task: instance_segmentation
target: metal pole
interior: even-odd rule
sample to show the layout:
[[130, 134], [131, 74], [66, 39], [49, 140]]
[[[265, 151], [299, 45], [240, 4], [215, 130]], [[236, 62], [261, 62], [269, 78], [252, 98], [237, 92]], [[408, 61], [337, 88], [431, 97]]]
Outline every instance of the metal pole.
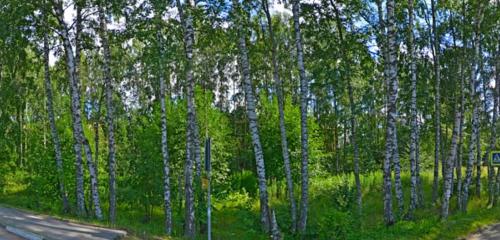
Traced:
[[207, 192], [207, 236], [208, 240], [211, 240], [211, 140], [209, 137], [206, 139], [205, 150], [205, 166], [207, 174], [208, 181]]
[[210, 171], [208, 174], [208, 186], [207, 203], [207, 218], [208, 240], [211, 240], [211, 180]]

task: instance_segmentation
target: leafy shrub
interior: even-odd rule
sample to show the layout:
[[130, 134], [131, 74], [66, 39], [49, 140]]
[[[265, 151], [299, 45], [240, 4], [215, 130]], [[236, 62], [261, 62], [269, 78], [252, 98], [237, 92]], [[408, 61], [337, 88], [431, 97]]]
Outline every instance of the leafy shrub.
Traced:
[[257, 192], [258, 184], [257, 178], [256, 177], [253, 172], [245, 170], [244, 170], [239, 174], [234, 174], [231, 178], [231, 186], [233, 190], [242, 190], [244, 189], [250, 196], [255, 197]]
[[305, 239], [348, 239], [352, 234], [354, 232], [355, 222], [350, 212], [346, 212], [340, 211], [334, 208], [323, 208], [320, 214], [317, 215], [309, 221], [308, 227], [305, 234]]
[[222, 200], [221, 201], [220, 207], [223, 208], [233, 208], [250, 210], [252, 207], [252, 199], [249, 195], [244, 189], [242, 192], [238, 192], [229, 194], [226, 199]]
[[342, 211], [346, 211], [350, 209], [353, 209], [354, 205], [356, 202], [356, 192], [355, 187], [352, 186], [349, 182], [347, 178], [344, 178], [342, 182], [338, 185], [334, 185], [334, 187], [330, 193], [332, 200], [333, 205], [334, 204], [335, 208]]
[[319, 217], [318, 221], [319, 235], [319, 239], [346, 239], [353, 232], [354, 220], [350, 212], [344, 212], [336, 210], [337, 209], [329, 208], [324, 214]]

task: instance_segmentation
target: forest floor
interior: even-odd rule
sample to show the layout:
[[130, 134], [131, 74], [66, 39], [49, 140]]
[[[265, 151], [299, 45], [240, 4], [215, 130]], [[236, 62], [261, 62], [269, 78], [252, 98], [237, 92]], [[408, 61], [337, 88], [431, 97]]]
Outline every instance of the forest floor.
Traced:
[[[390, 227], [383, 225], [382, 184], [382, 174], [378, 172], [364, 174], [361, 179], [363, 196], [363, 206], [362, 213], [358, 214], [356, 208], [354, 180], [352, 174], [333, 176], [312, 177], [310, 183], [310, 207], [306, 239], [453, 239], [482, 236], [487, 233], [485, 227], [500, 222], [500, 207], [488, 208], [487, 203], [488, 196], [486, 179], [487, 175], [484, 168], [481, 197], [471, 196], [466, 214], [457, 210], [455, 196], [451, 198], [450, 217], [444, 222], [440, 217], [441, 203], [431, 203], [432, 181], [432, 172], [423, 172], [422, 177], [425, 205], [416, 211], [413, 221], [403, 220], [404, 213], [394, 212], [400, 221]], [[224, 194], [214, 194], [212, 222], [214, 239], [269, 239], [259, 231], [259, 207], [257, 194], [233, 190]], [[163, 211], [161, 206], [154, 206], [151, 211], [151, 217], [146, 219], [142, 205], [119, 204], [117, 222], [113, 227], [124, 229], [135, 239], [168, 239], [163, 233]], [[38, 200], [35, 203], [33, 195], [19, 187], [16, 191], [5, 191], [0, 194], [0, 202], [19, 208], [56, 216], [62, 218], [110, 228], [109, 223], [87, 218], [83, 219], [59, 213], [60, 202]], [[277, 211], [277, 219], [285, 239], [301, 239], [289, 232], [290, 219], [284, 186], [271, 184], [269, 188], [271, 207]], [[182, 236], [182, 209], [174, 208], [174, 236]], [[409, 174], [402, 175], [403, 186], [409, 186]], [[409, 189], [405, 188], [405, 203], [409, 203]], [[198, 239], [206, 239], [206, 235], [202, 233]], [[103, 198], [103, 210], [108, 209]], [[475, 193], [474, 185], [470, 193]], [[483, 235], [470, 234], [475, 232]], [[296, 186], [298, 193], [300, 186]]]

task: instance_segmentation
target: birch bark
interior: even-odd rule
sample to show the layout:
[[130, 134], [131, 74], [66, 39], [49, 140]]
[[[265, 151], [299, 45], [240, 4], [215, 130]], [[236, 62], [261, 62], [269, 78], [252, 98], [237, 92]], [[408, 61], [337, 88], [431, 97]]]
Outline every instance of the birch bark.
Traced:
[[[171, 202], [170, 179], [170, 175], [168, 143], [167, 118], [166, 112], [165, 91], [166, 86], [165, 85], [164, 69], [163, 67], [164, 63], [163, 60], [164, 56], [163, 43], [163, 38], [161, 32], [161, 28], [159, 24], [157, 27], [157, 39], [159, 59], [158, 66], [159, 71], [160, 91], [161, 120], [161, 133], [162, 139], [161, 145], [163, 165], [163, 181], [164, 199], [165, 231], [167, 235], [172, 235], [172, 215]], [[157, 21], [162, 20], [158, 17]]]
[[96, 217], [100, 220], [102, 219], [102, 212], [100, 206], [100, 202], [98, 188], [98, 184], [96, 172], [89, 143], [84, 134], [81, 114], [79, 78], [78, 74], [80, 45], [78, 37], [81, 30], [81, 10], [79, 6], [77, 6], [77, 19], [76, 24], [77, 28], [76, 35], [76, 53], [74, 53], [70, 40], [68, 27], [64, 21], [64, 11], [61, 1], [54, 1], [54, 7], [55, 13], [61, 29], [60, 33], [65, 51], [66, 60], [68, 75], [70, 82], [72, 123], [74, 142], [74, 149], [76, 157], [76, 175], [77, 215], [84, 215], [85, 211], [83, 181], [82, 146], [83, 145], [86, 157], [90, 175], [92, 198]]
[[476, 147], [478, 146], [479, 126], [479, 101], [476, 90], [477, 77], [478, 73], [477, 58], [479, 54], [479, 27], [481, 23], [482, 19], [482, 4], [478, 10], [477, 15], [474, 20], [475, 32], [474, 30], [472, 43], [474, 51], [472, 55], [471, 65], [470, 92], [470, 97], [472, 104], [472, 118], [471, 127], [472, 131], [471, 136], [469, 143], [468, 162], [467, 161], [466, 178], [464, 184], [464, 188], [462, 192], [462, 210], [466, 213], [468, 204], [469, 194], [469, 189], [472, 181], [472, 177], [473, 165], [476, 160], [477, 155], [475, 155], [477, 150]]
[[111, 53], [108, 40], [107, 23], [103, 6], [99, 6], [100, 35], [104, 56], [103, 68], [105, 89], [106, 109], [107, 107], [106, 118], [108, 134], [108, 151], [109, 191], [109, 218], [112, 224], [114, 224], [116, 220], [116, 162], [114, 129], [113, 116], [114, 112], [113, 103], [111, 67]]
[[270, 232], [270, 217], [265, 169], [264, 158], [259, 134], [256, 110], [256, 102], [252, 87], [252, 83], [250, 73], [250, 68], [246, 43], [246, 37], [243, 28], [243, 15], [241, 7], [237, 1], [233, 0], [233, 4], [236, 16], [236, 25], [238, 33], [238, 45], [240, 53], [240, 59], [243, 82], [243, 88], [245, 95], [247, 114], [252, 141], [255, 155], [259, 189], [260, 205], [260, 210], [261, 214], [260, 219], [263, 230], [266, 232]]
[[417, 77], [415, 57], [414, 35], [413, 31], [414, 25], [414, 10], [413, 12], [414, 0], [409, 0], [408, 3], [409, 25], [408, 44], [409, 48], [410, 64], [410, 81], [411, 95], [410, 106], [411, 118], [410, 123], [411, 127], [410, 140], [410, 175], [411, 173], [410, 181], [411, 187], [409, 212], [408, 216], [411, 220], [413, 218], [414, 212], [418, 205], [418, 177], [417, 166], [418, 162], [417, 157], [418, 134], [417, 111]]
[[443, 197], [442, 210], [441, 215], [443, 219], [447, 219], [449, 210], [449, 201], [451, 196], [453, 181], [452, 175], [453, 171], [453, 162], [456, 161], [458, 143], [459, 139], [461, 124], [461, 107], [457, 101], [455, 108], [455, 114], [454, 125], [452, 135], [452, 140], [450, 148], [450, 153], [443, 166], [445, 175], [444, 174], [443, 191]]
[[[435, 145], [434, 168], [433, 188], [432, 195], [432, 201], [434, 202], [438, 199], [439, 183], [439, 164], [441, 152], [441, 121], [440, 119], [441, 115], [440, 111], [441, 107], [440, 100], [440, 56], [439, 37], [437, 33], [436, 20], [436, 5], [435, 0], [431, 0], [432, 22], [432, 34], [433, 38], [432, 42], [433, 46], [434, 71], [435, 79]], [[442, 167], [442, 173], [444, 173], [444, 164]], [[444, 163], [443, 159], [440, 160]]]
[[185, 182], [185, 218], [184, 235], [188, 238], [195, 238], [195, 214], [193, 180], [193, 167], [195, 163], [198, 166], [196, 170], [198, 176], [200, 170], [199, 162], [199, 141], [197, 141], [198, 136], [197, 132], [196, 109], [194, 96], [195, 84], [192, 67], [193, 65], [193, 49], [194, 39], [193, 18], [191, 13], [192, 0], [185, 1], [186, 7], [184, 10], [179, 0], [177, 0], [177, 6], [179, 10], [181, 21], [184, 31], [184, 43], [186, 59], [186, 86], [187, 108], [186, 150], [186, 161], [184, 170]]
[[[387, 36], [386, 25], [383, 16], [382, 0], [377, 0], [376, 2], [377, 6], [380, 32], [377, 38], [378, 43], [381, 45], [381, 53], [383, 60], [383, 66], [384, 80], [387, 92], [386, 107], [387, 111], [386, 142], [386, 150], [383, 165], [383, 186], [384, 218], [385, 225], [392, 225], [395, 221], [392, 208], [392, 181], [391, 164], [393, 149], [393, 141], [391, 140], [394, 135], [393, 130], [395, 126], [395, 116], [393, 112], [396, 109], [392, 109], [389, 103], [392, 96], [390, 89], [387, 47]], [[394, 11], [394, 2], [392, 2], [392, 15]]]
[[271, 54], [273, 69], [273, 79], [275, 83], [276, 87], [276, 91], [278, 100], [279, 120], [281, 142], [282, 150], [282, 154], [284, 162], [284, 166], [288, 195], [290, 204], [291, 220], [292, 224], [291, 228], [293, 233], [296, 229], [297, 223], [297, 214], [296, 203], [294, 195], [293, 181], [292, 177], [291, 168], [288, 145], [287, 137], [286, 132], [284, 110], [284, 105], [283, 88], [281, 79], [279, 75], [279, 67], [277, 57], [277, 47], [274, 36], [274, 30], [272, 24], [272, 20], [269, 9], [269, 5], [267, 0], [262, 0], [263, 6], [264, 11], [267, 19], [271, 45]]
[[63, 204], [63, 211], [67, 213], [70, 209], [69, 202], [65, 186], [63, 165], [61, 148], [59, 136], [57, 130], [53, 107], [53, 93], [50, 74], [49, 59], [49, 49], [48, 34], [46, 31], [43, 38], [44, 60], [44, 69], [45, 73], [44, 78], [46, 97], [46, 104], [51, 134], [54, 147], [56, 167], [58, 182], [59, 190]]
[[308, 97], [308, 81], [306, 77], [304, 62], [302, 38], [299, 19], [300, 15], [300, 0], [294, 0], [292, 3], [293, 20], [294, 24], [295, 40], [297, 55], [297, 62], [300, 80], [300, 101], [301, 123], [301, 191], [300, 212], [300, 216], [298, 226], [299, 232], [305, 232], [307, 224], [308, 206], [308, 190], [309, 186], [308, 165], [308, 132], [307, 119]]

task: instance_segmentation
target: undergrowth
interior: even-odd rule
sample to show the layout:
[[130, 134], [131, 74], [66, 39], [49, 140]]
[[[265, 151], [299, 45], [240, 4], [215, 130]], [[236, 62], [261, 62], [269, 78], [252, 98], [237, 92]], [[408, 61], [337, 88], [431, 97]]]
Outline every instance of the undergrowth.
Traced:
[[[424, 205], [416, 211], [413, 221], [403, 220], [404, 213], [394, 212], [400, 218], [395, 225], [387, 227], [383, 223], [382, 180], [382, 172], [366, 173], [361, 177], [363, 200], [363, 206], [360, 213], [356, 207], [354, 178], [351, 174], [326, 177], [315, 177], [310, 180], [309, 212], [307, 230], [303, 237], [307, 239], [456, 239], [487, 225], [500, 221], [500, 208], [487, 208], [486, 179], [483, 179], [482, 198], [471, 196], [467, 213], [457, 211], [455, 195], [451, 200], [451, 216], [445, 221], [439, 218], [440, 203], [431, 203], [432, 172], [424, 172], [422, 176], [424, 191]], [[212, 199], [213, 205], [212, 209], [213, 239], [267, 239], [268, 237], [260, 231], [258, 194], [247, 191], [243, 186], [240, 191], [233, 191], [220, 198]], [[163, 230], [163, 211], [161, 206], [152, 207], [150, 218], [144, 218], [144, 211], [138, 208], [121, 204], [118, 209], [117, 222], [112, 227], [128, 230], [131, 234], [131, 239], [166, 239]], [[56, 217], [105, 226], [112, 226], [106, 222], [98, 222], [90, 218], [76, 218], [72, 215], [62, 214], [59, 209], [60, 203], [33, 198], [22, 185], [11, 184], [0, 196], [0, 202], [4, 204], [46, 214], [55, 215]], [[289, 227], [291, 223], [286, 190], [283, 182], [275, 182], [269, 187], [271, 208], [276, 210], [278, 222], [285, 239], [297, 239], [302, 238], [291, 232]], [[174, 218], [174, 236], [182, 236], [182, 209], [175, 205]], [[402, 174], [403, 186], [409, 186], [409, 174]], [[409, 202], [409, 189], [405, 189], [405, 203]], [[201, 233], [198, 239], [206, 239], [205, 233]], [[297, 184], [295, 192], [299, 193], [300, 188]], [[108, 209], [104, 200], [103, 201], [104, 209]]]

